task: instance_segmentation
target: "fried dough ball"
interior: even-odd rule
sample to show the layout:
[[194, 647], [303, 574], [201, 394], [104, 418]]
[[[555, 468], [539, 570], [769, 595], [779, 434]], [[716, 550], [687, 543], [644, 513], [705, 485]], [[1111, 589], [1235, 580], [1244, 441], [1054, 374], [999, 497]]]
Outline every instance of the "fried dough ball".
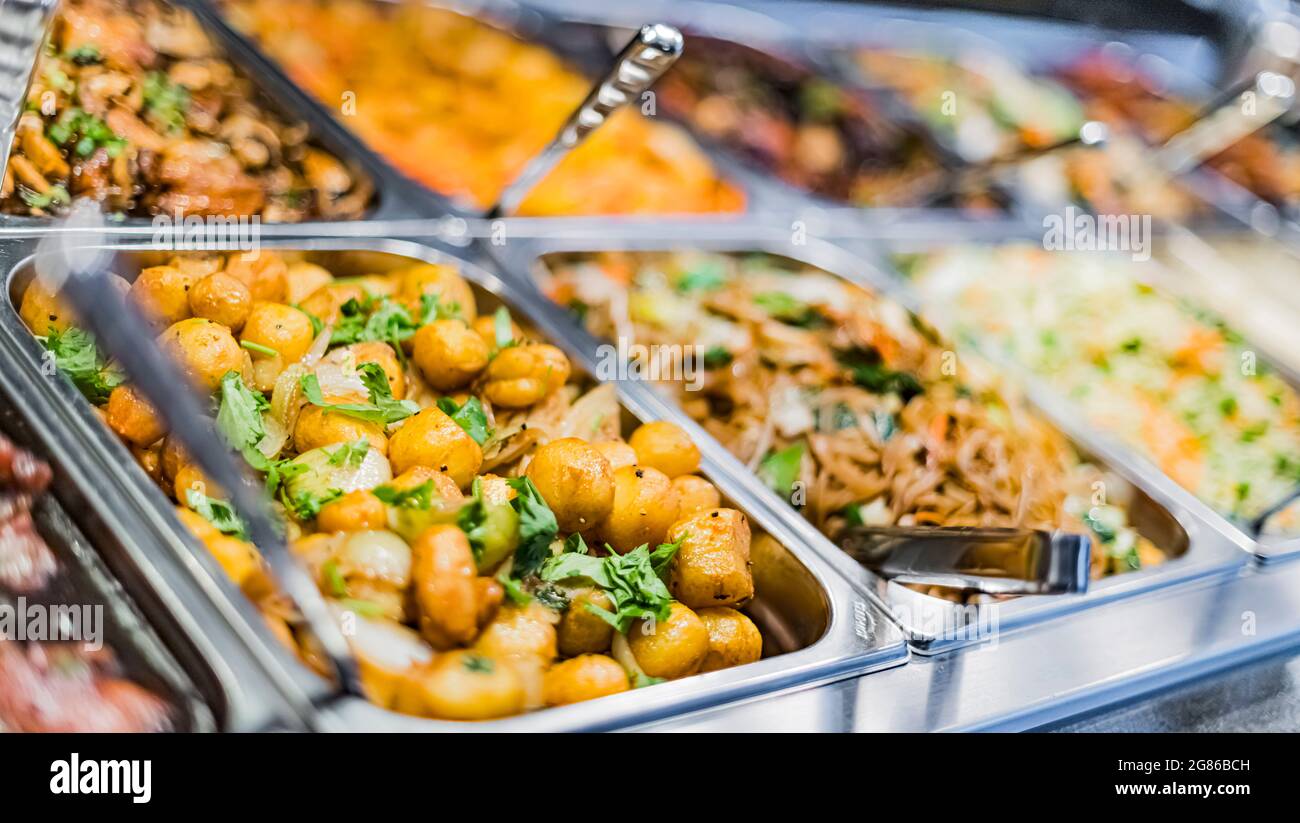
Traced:
[[219, 386], [224, 375], [231, 371], [242, 371], [247, 357], [227, 327], [203, 318], [189, 318], [173, 324], [159, 336], [159, 343], [167, 353], [171, 355], [190, 379], [201, 388], [211, 392]]
[[507, 348], [498, 353], [488, 364], [483, 394], [495, 405], [507, 408], [525, 408], [537, 403], [567, 382], [571, 369], [568, 359], [558, 348], [547, 344], [526, 344]]
[[429, 406], [410, 418], [392, 435], [389, 456], [394, 473], [400, 474], [415, 466], [427, 466], [450, 476], [461, 489], [468, 488], [482, 463], [483, 455], [480, 446], [449, 416], [435, 406]]
[[217, 272], [200, 279], [191, 289], [188, 297], [190, 309], [194, 316], [207, 319], [226, 326], [236, 333], [242, 328], [252, 309], [252, 296], [246, 285], [240, 280], [225, 272]]
[[581, 654], [605, 652], [610, 648], [614, 629], [609, 623], [588, 609], [589, 605], [613, 612], [613, 601], [603, 590], [589, 589], [573, 596], [557, 627], [557, 641], [559, 653], [566, 657], [572, 657]]
[[676, 424], [666, 421], [652, 421], [637, 428], [628, 440], [629, 444], [637, 454], [637, 464], [660, 470], [671, 479], [682, 475], [695, 473], [699, 470], [700, 456], [698, 448], [685, 432]]
[[132, 386], [120, 385], [113, 389], [109, 397], [106, 409], [106, 417], [109, 427], [121, 438], [137, 446], [147, 446], [161, 438], [166, 433], [165, 425], [151, 405]]
[[643, 618], [634, 622], [628, 632], [627, 640], [635, 660], [646, 676], [675, 679], [696, 673], [700, 668], [709, 650], [709, 635], [704, 623], [693, 611], [682, 603], [673, 602], [668, 619], [658, 622]]
[[456, 319], [445, 319], [432, 322], [419, 329], [413, 339], [414, 348], [413, 359], [428, 383], [436, 390], [446, 392], [463, 388], [487, 367], [491, 353], [488, 344], [464, 322]]
[[249, 254], [232, 254], [227, 259], [225, 269], [227, 273], [243, 282], [247, 286], [254, 301], [285, 302], [288, 293], [287, 278], [288, 266], [282, 256], [273, 252], [261, 251]]
[[629, 690], [628, 676], [620, 664], [606, 655], [585, 654], [558, 663], [549, 669], [544, 675], [544, 700], [547, 706], [568, 705]]
[[676, 494], [668, 477], [654, 468], [638, 466], [626, 466], [613, 473], [613, 505], [609, 514], [600, 527], [601, 538], [619, 553], [624, 554], [646, 543], [652, 548], [664, 542], [669, 529], [678, 519], [679, 506]]
[[682, 542], [670, 566], [668, 585], [674, 597], [693, 608], [736, 605], [750, 599], [754, 592], [753, 578], [749, 566], [751, 532], [745, 515], [734, 509], [722, 508], [700, 512], [678, 521], [669, 529], [667, 541]]
[[762, 654], [762, 637], [760, 631], [746, 615], [734, 609], [726, 607], [712, 607], [698, 610], [697, 614], [706, 627], [709, 637], [709, 649], [701, 668], [703, 672], [719, 670], [757, 661]]
[[464, 532], [454, 525], [433, 526], [421, 534], [412, 547], [412, 574], [421, 634], [435, 649], [444, 650], [466, 645], [473, 641], [478, 633], [478, 612], [479, 590], [476, 585], [477, 571], [470, 545]]
[[518, 714], [525, 709], [525, 694], [521, 679], [511, 666], [477, 652], [458, 650], [439, 655], [417, 681], [418, 694], [429, 716], [449, 720], [485, 720]]
[[368, 490], [356, 489], [321, 507], [317, 520], [317, 528], [323, 532], [357, 532], [384, 529], [387, 524], [387, 511], [384, 504]]
[[349, 443], [365, 439], [370, 447], [385, 455], [389, 453], [390, 445], [382, 424], [359, 419], [339, 411], [313, 405], [308, 405], [302, 409], [296, 421], [293, 436], [295, 449], [301, 454], [320, 447], [342, 443]]
[[679, 517], [686, 517], [702, 511], [718, 508], [721, 503], [720, 495], [716, 487], [709, 481], [697, 475], [686, 474], [675, 477], [672, 481], [672, 485], [678, 496], [679, 510]]
[[190, 292], [200, 279], [195, 274], [167, 265], [144, 268], [131, 286], [129, 296], [147, 317], [156, 323], [158, 328], [164, 328], [192, 316]]
[[455, 311], [468, 323], [473, 323], [477, 317], [477, 307], [472, 289], [462, 276], [451, 266], [431, 264], [421, 264], [394, 272], [391, 276], [398, 278], [397, 299], [413, 312], [421, 310], [421, 299], [423, 295], [436, 295], [440, 307], [447, 311]]
[[609, 516], [615, 500], [615, 477], [604, 457], [583, 439], [569, 437], [551, 441], [536, 450], [526, 472], [555, 515], [562, 532], [582, 531], [596, 527]]

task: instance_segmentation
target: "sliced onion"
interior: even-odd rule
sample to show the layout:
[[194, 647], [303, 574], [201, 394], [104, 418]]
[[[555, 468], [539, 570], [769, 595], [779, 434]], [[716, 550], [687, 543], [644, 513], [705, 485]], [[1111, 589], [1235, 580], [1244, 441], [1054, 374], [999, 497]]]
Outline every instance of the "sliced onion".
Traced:
[[349, 534], [336, 556], [341, 565], [340, 570], [346, 575], [354, 573], [373, 579], [380, 579], [402, 587], [409, 583], [411, 576], [412, 555], [410, 547], [401, 537], [390, 531], [378, 530], [354, 532]]
[[562, 418], [556, 437], [578, 437], [585, 440], [596, 440], [598, 434], [605, 435], [604, 439], [609, 439], [617, 435], [619, 427], [621, 410], [615, 386], [611, 383], [606, 383], [586, 393], [575, 401]]
[[273, 387], [269, 410], [267, 417], [275, 421], [286, 436], [293, 431], [303, 401], [301, 395], [299, 384], [301, 377], [308, 373], [306, 367], [300, 363], [295, 363], [286, 368], [277, 378]]
[[332, 334], [332, 325], [325, 325], [320, 334], [314, 339], [312, 344], [302, 358], [298, 361], [307, 367], [311, 367], [324, 356], [328, 348]]
[[613, 633], [611, 645], [611, 653], [613, 657], [625, 670], [631, 680], [638, 680], [646, 677], [645, 673], [636, 660], [626, 636], [617, 630]]
[[322, 396], [334, 402], [350, 402], [365, 403], [369, 398], [369, 393], [357, 370], [353, 353], [346, 350], [339, 350], [329, 355], [316, 365], [313, 371], [321, 388]]
[[391, 620], [370, 618], [359, 615], [339, 603], [330, 605], [337, 620], [342, 624], [354, 629], [348, 638], [355, 653], [373, 664], [392, 671], [403, 671], [414, 665], [430, 661], [434, 653], [417, 632]]

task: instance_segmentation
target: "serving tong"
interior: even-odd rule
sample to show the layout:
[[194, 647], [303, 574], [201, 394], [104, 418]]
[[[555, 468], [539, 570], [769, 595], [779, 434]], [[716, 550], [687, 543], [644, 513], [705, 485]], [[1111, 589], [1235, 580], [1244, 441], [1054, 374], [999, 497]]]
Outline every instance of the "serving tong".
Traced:
[[851, 526], [837, 541], [841, 549], [865, 567], [887, 579], [906, 584], [948, 587], [966, 591], [996, 595], [1064, 594], [1087, 592], [1089, 582], [1091, 539], [1085, 534], [1015, 528], [920, 527], [872, 526]]
[[487, 213], [486, 218], [491, 219], [515, 213], [529, 192], [575, 148], [606, 121], [614, 111], [637, 99], [655, 83], [680, 57], [685, 42], [679, 29], [663, 24], [644, 25], [617, 56], [609, 72], [597, 82], [583, 102], [544, 149], [532, 158], [520, 173], [501, 193], [496, 204]]
[[87, 200], [76, 201], [64, 222], [64, 232], [44, 237], [37, 248], [36, 273], [44, 286], [64, 298], [109, 359], [121, 365], [135, 390], [156, 410], [180, 445], [208, 479], [228, 495], [230, 504], [245, 525], [248, 537], [266, 560], [281, 591], [291, 599], [318, 644], [343, 694], [362, 695], [358, 667], [348, 644], [311, 575], [289, 550], [284, 527], [272, 512], [262, 484], [226, 444], [200, 402], [201, 392], [152, 338], [147, 320], [107, 276], [113, 255], [105, 243], [104, 218], [97, 205]]

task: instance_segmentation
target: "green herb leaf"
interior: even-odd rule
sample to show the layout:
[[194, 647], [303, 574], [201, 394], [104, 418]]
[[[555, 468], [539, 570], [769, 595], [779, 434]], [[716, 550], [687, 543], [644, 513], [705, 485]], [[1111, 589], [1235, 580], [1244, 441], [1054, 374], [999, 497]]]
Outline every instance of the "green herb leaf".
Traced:
[[245, 349], [258, 354], [269, 357], [275, 357], [279, 356], [279, 352], [272, 348], [247, 340], [240, 341], [240, 346]]
[[779, 451], [771, 452], [762, 459], [757, 471], [759, 478], [769, 487], [788, 501], [791, 496], [795, 484], [799, 478], [800, 470], [805, 451], [805, 443], [800, 441]]
[[235, 449], [240, 451], [255, 448], [266, 434], [262, 414], [269, 406], [264, 396], [245, 385], [239, 372], [232, 370], [223, 375], [220, 386], [220, 398], [216, 421], [217, 428]]
[[372, 488], [372, 493], [388, 506], [427, 510], [432, 507], [435, 494], [433, 480], [427, 480], [419, 485], [404, 489], [399, 489], [387, 484]]
[[243, 540], [248, 540], [246, 526], [227, 501], [209, 497], [196, 489], [188, 489], [186, 493], [186, 502], [189, 507], [209, 522], [221, 533], [235, 536]]
[[519, 530], [519, 543], [515, 552], [512, 576], [522, 578], [536, 575], [550, 556], [550, 546], [558, 532], [558, 524], [554, 514], [529, 477], [518, 477], [507, 481], [516, 492], [512, 505], [520, 517]]
[[622, 633], [626, 633], [634, 620], [647, 617], [662, 621], [668, 618], [673, 598], [660, 575], [680, 547], [679, 543], [662, 544], [652, 554], [645, 544], [621, 556], [613, 553], [603, 558], [572, 552], [563, 553], [546, 561], [541, 572], [542, 580], [551, 582], [575, 578], [585, 578], [608, 593], [614, 603], [614, 612], [587, 603], [585, 607]]
[[517, 344], [513, 336], [512, 320], [508, 310], [505, 306], [501, 306], [494, 312], [494, 333], [496, 349], [499, 351]]
[[821, 316], [815, 308], [797, 299], [785, 292], [774, 291], [756, 294], [753, 298], [754, 303], [761, 309], [775, 319], [790, 325], [809, 327], [820, 324], [822, 320]]
[[166, 132], [179, 132], [185, 128], [185, 115], [190, 105], [190, 95], [185, 87], [171, 81], [164, 73], [155, 71], [147, 74], [143, 86], [143, 97], [146, 116]]
[[299, 521], [310, 521], [317, 517], [324, 506], [341, 497], [343, 493], [340, 489], [330, 489], [320, 495], [308, 490], [302, 490], [291, 496], [282, 493], [281, 500], [287, 509], [291, 511]]
[[436, 405], [464, 430], [481, 447], [486, 441], [490, 434], [485, 410], [477, 397], [471, 396], [464, 404], [458, 407], [453, 399], [446, 397], [440, 398]]
[[366, 438], [362, 438], [339, 446], [329, 455], [328, 464], [334, 466], [344, 466], [354, 469], [360, 467], [369, 452], [369, 444]]
[[47, 209], [51, 206], [69, 204], [71, 200], [66, 188], [61, 184], [54, 184], [44, 193], [38, 193], [25, 187], [20, 188], [19, 193], [22, 200], [30, 207], [36, 209]]
[[418, 412], [419, 406], [410, 400], [399, 401], [393, 398], [386, 374], [377, 363], [364, 363], [358, 369], [358, 373], [369, 394], [370, 403], [350, 403], [332, 404], [324, 401], [318, 380], [314, 374], [304, 375], [300, 380], [300, 386], [306, 398], [314, 405], [369, 422], [386, 425], [406, 418]]
[[851, 350], [838, 352], [836, 357], [842, 365], [849, 370], [852, 378], [859, 386], [877, 394], [897, 394], [905, 403], [913, 397], [924, 393], [924, 388], [916, 377], [908, 373], [891, 370], [882, 363], [878, 352], [873, 349], [856, 348]]
[[725, 267], [721, 260], [714, 258], [709, 258], [700, 262], [677, 278], [673, 286], [679, 293], [688, 294], [695, 292], [708, 292], [715, 291], [725, 285], [726, 281]]
[[124, 376], [115, 368], [108, 366], [98, 352], [92, 336], [80, 328], [71, 327], [62, 332], [52, 330], [41, 342], [54, 356], [56, 367], [66, 375], [86, 398], [96, 405], [101, 405], [106, 402], [113, 389], [124, 382]]

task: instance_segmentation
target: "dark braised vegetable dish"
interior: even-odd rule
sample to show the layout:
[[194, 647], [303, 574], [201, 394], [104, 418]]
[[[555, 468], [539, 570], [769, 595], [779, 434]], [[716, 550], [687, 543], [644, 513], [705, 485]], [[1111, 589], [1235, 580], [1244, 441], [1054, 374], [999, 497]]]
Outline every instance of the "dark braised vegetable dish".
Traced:
[[689, 121], [696, 130], [718, 141], [788, 183], [826, 197], [865, 206], [908, 205], [908, 188], [920, 175], [938, 170], [939, 162], [920, 136], [888, 122], [865, 95], [844, 89], [797, 64], [734, 42], [690, 35], [690, 48], [655, 88], [665, 109]]
[[260, 101], [251, 81], [227, 61], [190, 12], [153, 0], [68, 0], [60, 8], [44, 53], [39, 57], [0, 190], [0, 211], [35, 216], [58, 214], [76, 198], [92, 198], [107, 211], [132, 216], [185, 214], [259, 217], [268, 221], [293, 222], [313, 218], [355, 218], [362, 214], [374, 193], [368, 178], [310, 142], [307, 126], [280, 120]]

